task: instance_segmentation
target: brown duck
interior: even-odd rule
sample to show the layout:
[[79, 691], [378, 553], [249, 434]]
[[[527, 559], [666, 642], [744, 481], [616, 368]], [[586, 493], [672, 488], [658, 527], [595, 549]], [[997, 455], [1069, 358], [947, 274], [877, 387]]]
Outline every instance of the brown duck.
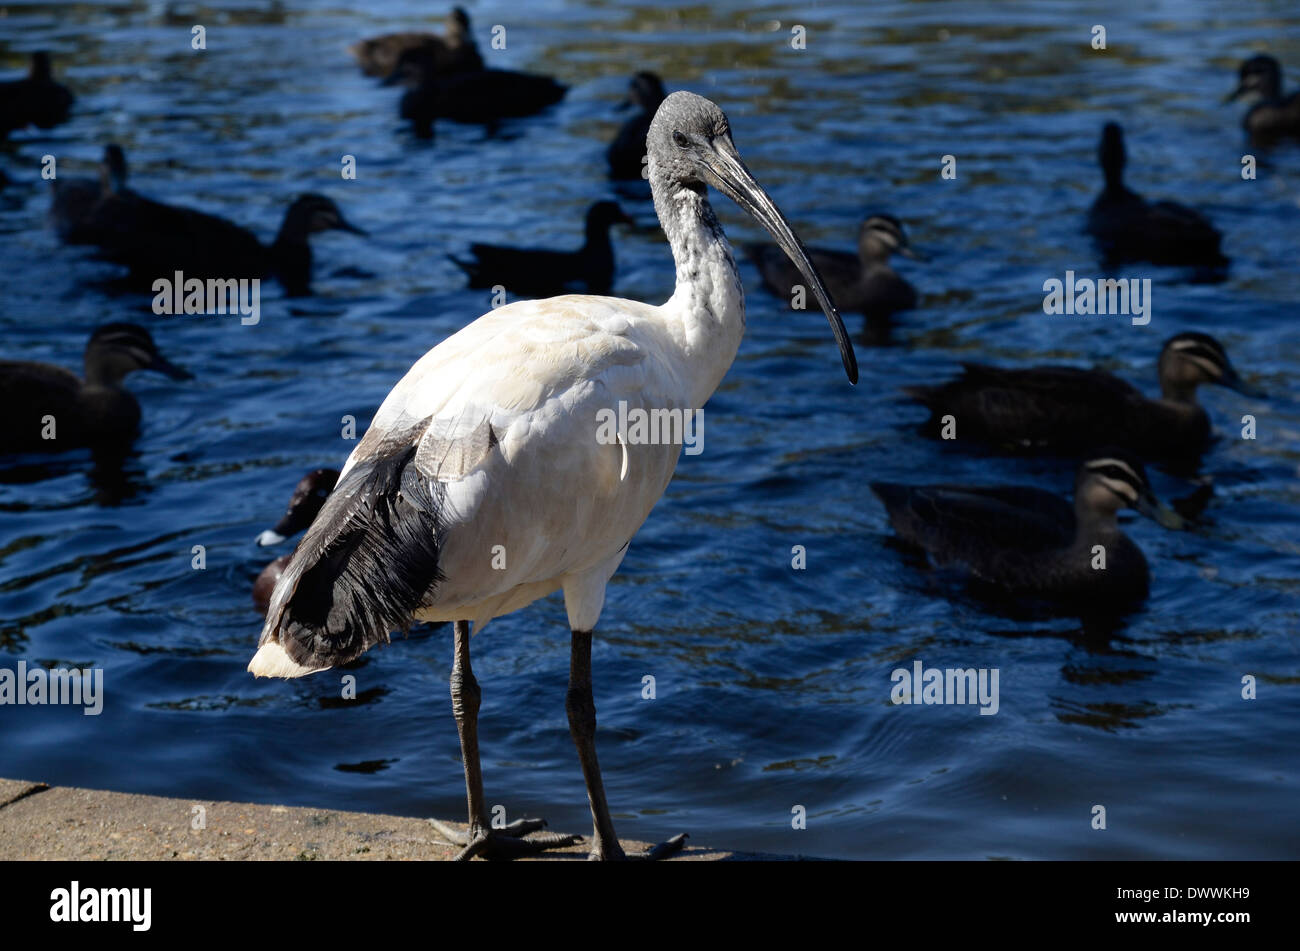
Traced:
[[84, 351], [84, 379], [60, 366], [36, 362], [0, 361], [0, 403], [7, 409], [0, 417], [0, 453], [32, 451], [57, 452], [80, 448], [111, 449], [128, 447], [137, 435], [142, 414], [136, 398], [121, 385], [128, 374], [143, 369], [158, 371], [176, 380], [191, 379], [193, 375], [162, 357], [147, 329], [132, 323], [110, 323], [95, 330]]
[[365, 236], [366, 232], [348, 222], [332, 199], [315, 193], [302, 194], [288, 207], [277, 236], [270, 245], [264, 245], [253, 232], [226, 219], [189, 208], [156, 202], [127, 189], [112, 188], [78, 221], [73, 233], [79, 243], [96, 244], [104, 257], [127, 267], [131, 282], [147, 290], [158, 277], [168, 277], [180, 270], [186, 278], [249, 279], [275, 275], [291, 297], [311, 294], [312, 253], [308, 241], [311, 235], [328, 230], [342, 230]]
[[386, 77], [393, 73], [402, 54], [411, 50], [426, 59], [432, 72], [443, 75], [483, 69], [483, 61], [470, 32], [469, 17], [462, 8], [456, 7], [448, 14], [443, 35], [429, 32], [404, 32], [385, 34], [360, 41], [348, 48], [367, 76]]
[[[304, 530], [312, 523], [334, 488], [340, 474], [338, 470], [321, 468], [314, 470], [302, 478], [296, 486], [286, 511], [274, 528], [263, 531], [256, 539], [259, 546], [275, 545]], [[279, 557], [266, 566], [255, 581], [252, 592], [253, 603], [260, 613], [265, 614], [276, 583], [292, 557], [291, 553]]]
[[47, 52], [33, 53], [29, 74], [26, 78], [0, 83], [0, 139], [6, 138], [9, 132], [23, 129], [31, 125], [46, 130], [68, 120], [75, 97], [67, 88], [53, 79], [50, 58]]

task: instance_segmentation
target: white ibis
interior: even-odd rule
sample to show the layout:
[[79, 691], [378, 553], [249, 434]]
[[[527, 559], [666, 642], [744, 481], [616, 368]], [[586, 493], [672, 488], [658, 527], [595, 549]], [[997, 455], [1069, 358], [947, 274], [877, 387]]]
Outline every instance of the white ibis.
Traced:
[[[616, 838], [597, 762], [590, 657], [592, 633], [601, 614], [607, 583], [626, 554], [630, 541], [670, 482], [681, 447], [624, 438], [601, 438], [602, 420], [625, 403], [628, 411], [696, 410], [710, 398], [736, 356], [744, 329], [743, 293], [731, 250], [706, 196], [706, 184], [719, 189], [755, 217], [799, 265], [831, 325], [849, 381], [857, 382], [857, 364], [847, 332], [802, 244], [739, 157], [722, 109], [701, 96], [677, 91], [661, 104], [648, 135], [650, 180], [655, 206], [676, 263], [676, 290], [660, 307], [626, 299], [575, 295], [517, 302], [485, 314], [425, 354], [387, 396], [274, 590], [258, 650], [247, 668], [257, 676], [298, 677], [348, 662], [415, 620], [454, 622], [454, 660], [450, 681], [467, 785], [469, 837], [460, 858], [513, 856], [575, 842], [574, 836], [523, 837], [545, 822], [521, 819], [505, 830], [490, 829], [479, 763], [476, 721], [481, 692], [471, 670], [469, 631], [562, 589], [573, 640], [566, 712], [583, 771], [594, 824], [593, 859], [626, 858]], [[682, 848], [680, 834], [640, 858], [660, 858]]]

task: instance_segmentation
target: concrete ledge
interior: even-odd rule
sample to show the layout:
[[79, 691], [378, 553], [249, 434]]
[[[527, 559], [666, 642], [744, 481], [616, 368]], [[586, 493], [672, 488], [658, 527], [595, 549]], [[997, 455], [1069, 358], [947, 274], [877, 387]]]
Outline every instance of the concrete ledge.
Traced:
[[[460, 849], [444, 840], [426, 819], [293, 807], [179, 799], [65, 787], [51, 787], [43, 783], [0, 779], [0, 860], [450, 860]], [[675, 860], [790, 860], [790, 856], [729, 852], [693, 846], [689, 845]], [[579, 845], [535, 857], [556, 860], [585, 860], [587, 845]], [[203, 829], [192, 828], [196, 806], [203, 807]], [[646, 850], [649, 845], [623, 840], [627, 852]], [[448, 826], [463, 832], [464, 823], [446, 822]]]

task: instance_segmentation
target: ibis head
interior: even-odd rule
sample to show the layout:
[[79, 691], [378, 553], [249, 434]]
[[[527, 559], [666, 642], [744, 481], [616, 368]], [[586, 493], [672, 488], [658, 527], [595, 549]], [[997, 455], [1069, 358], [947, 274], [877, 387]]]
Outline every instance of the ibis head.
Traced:
[[708, 99], [680, 90], [665, 98], [654, 117], [647, 138], [652, 184], [657, 180], [670, 187], [700, 190], [709, 184], [729, 197], [756, 219], [768, 231], [806, 279], [828, 320], [839, 348], [843, 365], [850, 382], [857, 383], [858, 372], [855, 354], [843, 322], [804, 246], [783, 215], [743, 162], [732, 140], [729, 121], [720, 108]]

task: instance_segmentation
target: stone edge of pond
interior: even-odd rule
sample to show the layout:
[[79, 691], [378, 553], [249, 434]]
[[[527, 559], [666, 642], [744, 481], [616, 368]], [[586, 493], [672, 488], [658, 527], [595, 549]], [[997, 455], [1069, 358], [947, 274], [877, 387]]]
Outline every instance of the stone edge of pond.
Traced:
[[[459, 849], [445, 841], [426, 819], [313, 808], [183, 799], [48, 785], [40, 782], [0, 779], [0, 861], [47, 860], [113, 861], [136, 860], [428, 860], [450, 860]], [[805, 859], [801, 856], [738, 852], [695, 846], [688, 841], [687, 848], [673, 860], [718, 861], [788, 861]], [[583, 844], [535, 857], [553, 860], [584, 860], [587, 846]], [[624, 839], [628, 852], [646, 850], [649, 845]], [[453, 829], [464, 830], [463, 823], [447, 822]]]

